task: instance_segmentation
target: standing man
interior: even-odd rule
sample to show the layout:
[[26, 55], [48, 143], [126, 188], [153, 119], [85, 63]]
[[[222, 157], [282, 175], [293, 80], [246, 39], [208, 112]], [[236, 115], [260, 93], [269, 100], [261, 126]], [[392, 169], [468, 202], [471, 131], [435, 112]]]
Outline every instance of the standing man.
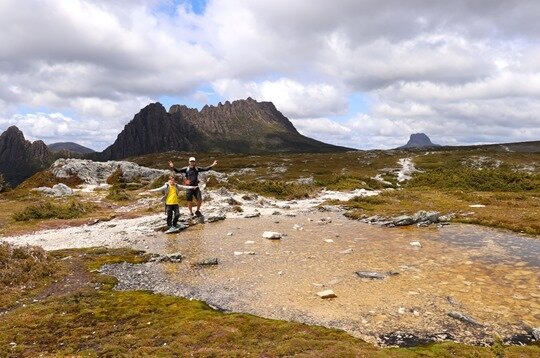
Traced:
[[186, 194], [188, 205], [189, 212], [193, 217], [193, 213], [192, 209], [193, 205], [192, 201], [194, 197], [197, 202], [197, 208], [195, 214], [198, 218], [202, 216], [200, 209], [202, 202], [202, 194], [198, 185], [199, 184], [198, 175], [199, 172], [203, 172], [211, 170], [217, 164], [217, 160], [214, 161], [213, 164], [207, 167], [196, 167], [196, 159], [193, 157], [189, 157], [189, 165], [180, 169], [175, 168], [173, 162], [169, 160], [169, 166], [177, 173], [184, 173], [186, 180], [185, 178], [184, 184], [190, 186], [197, 186], [196, 189], [187, 189]]
[[162, 201], [165, 203], [166, 212], [167, 216], [167, 224], [169, 228], [166, 233], [178, 232], [180, 228], [177, 226], [179, 218], [179, 200], [178, 195], [180, 190], [183, 189], [192, 190], [199, 187], [193, 186], [189, 186], [177, 185], [175, 175], [171, 174], [169, 177], [169, 181], [162, 186], [155, 189], [149, 190], [149, 192], [161, 192], [163, 195]]

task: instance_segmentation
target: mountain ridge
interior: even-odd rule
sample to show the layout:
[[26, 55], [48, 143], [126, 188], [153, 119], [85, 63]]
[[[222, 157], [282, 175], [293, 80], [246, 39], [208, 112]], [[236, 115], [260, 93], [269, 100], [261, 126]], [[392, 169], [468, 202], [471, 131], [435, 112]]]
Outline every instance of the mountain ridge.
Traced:
[[172, 105], [168, 112], [160, 102], [152, 103], [141, 109], [119, 134], [116, 141], [102, 152], [92, 157], [100, 160], [112, 160], [159, 152], [176, 151], [242, 153], [289, 152], [306, 152], [345, 151], [353, 149], [324, 143], [301, 135], [290, 121], [270, 102], [259, 102], [250, 98], [212, 106], [206, 105], [200, 110], [181, 105]]

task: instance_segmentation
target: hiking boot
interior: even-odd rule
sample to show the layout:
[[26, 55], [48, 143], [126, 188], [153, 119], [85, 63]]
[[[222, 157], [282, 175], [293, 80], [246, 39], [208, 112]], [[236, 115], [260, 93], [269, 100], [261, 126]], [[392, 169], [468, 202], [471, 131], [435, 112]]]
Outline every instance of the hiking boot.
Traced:
[[197, 217], [201, 217], [202, 215], [202, 214], [198, 209], [195, 213], [196, 218]]

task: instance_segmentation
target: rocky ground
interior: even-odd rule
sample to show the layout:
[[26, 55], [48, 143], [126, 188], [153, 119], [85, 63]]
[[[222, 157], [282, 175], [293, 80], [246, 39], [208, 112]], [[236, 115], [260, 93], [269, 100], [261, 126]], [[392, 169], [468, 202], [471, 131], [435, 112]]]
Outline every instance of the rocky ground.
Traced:
[[[164, 215], [158, 214], [129, 219], [95, 220], [81, 226], [35, 232], [31, 234], [0, 238], [18, 245], [39, 245], [48, 250], [81, 247], [130, 247], [155, 254], [155, 258], [146, 264], [117, 264], [103, 267], [102, 272], [118, 277], [118, 290], [145, 290], [203, 300], [220, 309], [343, 329], [356, 336], [380, 345], [412, 345], [428, 341], [449, 340], [473, 344], [490, 343], [497, 334], [507, 343], [527, 343], [534, 339], [534, 328], [540, 326], [540, 263], [536, 254], [540, 251], [539, 241], [507, 232], [464, 225], [445, 225], [452, 218], [435, 212], [420, 212], [414, 215], [385, 218], [368, 216], [363, 222], [346, 220], [339, 205], [325, 206], [327, 200], [347, 200], [357, 196], [373, 196], [380, 192], [361, 189], [350, 192], [323, 191], [316, 197], [299, 200], [278, 200], [221, 189], [205, 191], [205, 224], [200, 224], [184, 216], [181, 221], [184, 230], [174, 235], [164, 235]], [[118, 208], [118, 212], [129, 212], [159, 202], [157, 197], [143, 193], [134, 203]], [[402, 179], [416, 170], [410, 160], [405, 158], [396, 174]], [[75, 191], [89, 195], [103, 182], [83, 180], [88, 183]]]

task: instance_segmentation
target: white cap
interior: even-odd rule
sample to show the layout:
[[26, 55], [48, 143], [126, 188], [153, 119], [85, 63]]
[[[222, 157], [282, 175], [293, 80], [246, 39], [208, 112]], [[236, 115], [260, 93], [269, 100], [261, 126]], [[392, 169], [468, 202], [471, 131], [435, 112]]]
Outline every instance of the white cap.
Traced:
[[190, 157], [189, 159], [190, 163], [192, 161], [196, 161], [195, 157]]

